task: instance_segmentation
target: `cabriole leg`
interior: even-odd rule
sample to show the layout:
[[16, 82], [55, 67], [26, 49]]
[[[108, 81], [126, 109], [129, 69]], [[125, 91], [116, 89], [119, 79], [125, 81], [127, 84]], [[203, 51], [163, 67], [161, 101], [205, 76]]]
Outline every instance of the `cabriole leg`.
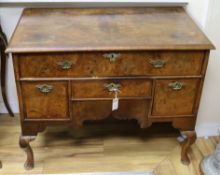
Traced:
[[196, 140], [196, 132], [194, 131], [183, 131], [185, 132], [181, 132], [182, 140], [181, 139], [182, 144], [181, 157], [181, 162], [186, 165], [189, 165], [190, 164], [190, 160], [188, 156], [188, 151], [190, 147]]
[[27, 154], [27, 158], [25, 163], [24, 165], [25, 169], [29, 170], [33, 168], [34, 168], [34, 158], [33, 151], [30, 145], [30, 142], [34, 140], [35, 140], [36, 136], [20, 136], [19, 142], [20, 148], [22, 148], [25, 152]]

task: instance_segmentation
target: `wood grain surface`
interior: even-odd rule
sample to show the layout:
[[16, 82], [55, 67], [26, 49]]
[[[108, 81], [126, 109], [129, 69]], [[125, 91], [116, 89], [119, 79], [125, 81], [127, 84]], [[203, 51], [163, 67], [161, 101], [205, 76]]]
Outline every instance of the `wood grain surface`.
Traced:
[[[166, 116], [179, 115], [185, 115], [194, 114], [194, 105], [197, 93], [200, 80], [198, 79], [183, 80], [179, 79], [174, 79], [172, 80], [158, 80], [156, 81], [155, 94], [152, 115]], [[170, 86], [169, 88], [169, 84], [174, 82], [178, 82], [183, 83], [183, 85], [182, 89], [178, 90], [173, 90]]]
[[[173, 75], [177, 76], [196, 75], [200, 75], [201, 73], [204, 57], [205, 51], [156, 51], [124, 52], [116, 51], [112, 53], [121, 54], [116, 60], [111, 62], [111, 61], [103, 56], [107, 54], [112, 52], [89, 52], [67, 53], [58, 53], [24, 54], [18, 55], [20, 72], [20, 77], [37, 77], [41, 78], [46, 77], [97, 77], [120, 76], [161, 76], [159, 75], [168, 76]], [[152, 64], [153, 61], [158, 61], [158, 60], [167, 62], [163, 66], [159, 68], [155, 68]], [[68, 62], [72, 64], [70, 68], [63, 70], [59, 64], [63, 62]]]
[[9, 44], [7, 52], [35, 52], [62, 51], [115, 50], [156, 50], [181, 49], [185, 50], [198, 49], [213, 49], [214, 47], [206, 37], [187, 14], [182, 7], [158, 7], [154, 8], [144, 7], [134, 8], [96, 8], [74, 9], [25, 9], [21, 19]]
[[92, 100], [90, 101], [74, 101], [72, 105], [73, 120], [73, 124], [77, 127], [82, 126], [83, 122], [85, 121], [102, 120], [109, 117], [113, 117], [120, 120], [127, 120], [136, 119], [138, 122], [141, 128], [147, 127], [148, 125], [148, 118], [149, 104], [150, 104], [149, 100], [119, 100], [119, 105], [118, 110], [112, 111], [112, 100], [104, 100], [95, 101], [97, 100]]
[[87, 81], [72, 81], [72, 97], [75, 98], [104, 98], [108, 97], [111, 98], [115, 98], [116, 94], [115, 92], [109, 92], [107, 88], [105, 86], [109, 84], [114, 83], [117, 85], [120, 85], [119, 90], [119, 92], [117, 92], [117, 97], [151, 97], [152, 83], [152, 81], [148, 80], [121, 80], [114, 79], [110, 80], [104, 80], [100, 81], [95, 80]]
[[[69, 108], [68, 101], [68, 90], [67, 83], [65, 82], [36, 82], [32, 82], [30, 83], [22, 83], [21, 85], [22, 95], [24, 102], [24, 110], [25, 108], [24, 114], [25, 118], [34, 119], [40, 118], [45, 119], [55, 119], [59, 118], [63, 119], [71, 117], [69, 115], [68, 106]], [[47, 94], [40, 92], [38, 86], [40, 85], [47, 85], [52, 86], [53, 89], [48, 93]]]

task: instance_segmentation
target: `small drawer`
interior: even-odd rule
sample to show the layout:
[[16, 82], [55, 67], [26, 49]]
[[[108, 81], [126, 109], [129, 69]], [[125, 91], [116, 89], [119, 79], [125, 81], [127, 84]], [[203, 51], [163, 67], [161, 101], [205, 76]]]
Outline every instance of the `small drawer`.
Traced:
[[21, 85], [22, 95], [23, 105], [26, 106], [22, 109], [24, 109], [25, 119], [59, 119], [68, 120], [69, 118], [69, 111], [68, 90], [68, 86], [66, 82], [22, 82]]
[[156, 80], [156, 84], [155, 88], [152, 115], [155, 116], [166, 116], [185, 115], [193, 115], [194, 113], [194, 106], [197, 94], [200, 81], [200, 79], [178, 79], [174, 80]]
[[142, 80], [144, 79], [136, 80], [117, 80], [111, 79], [113, 80], [91, 80], [83, 81], [85, 80], [77, 81], [72, 81], [72, 98], [114, 98], [117, 90], [117, 93], [118, 97], [150, 97], [151, 95], [151, 88], [152, 84], [151, 80]]
[[201, 74], [202, 65], [203, 65], [204, 52], [200, 51], [172, 51], [142, 52], [144, 51], [137, 52], [92, 52], [70, 53], [56, 53], [34, 54], [25, 54], [19, 55], [19, 69], [21, 77], [89, 77], [130, 76], [151, 76], [174, 75], [176, 76], [181, 75], [197, 75]]
[[204, 52], [200, 51], [163, 51], [159, 52], [152, 52], [151, 54], [147, 54], [144, 58], [147, 59], [146, 75], [162, 76], [180, 76], [195, 75], [199, 75], [201, 74], [204, 58]]

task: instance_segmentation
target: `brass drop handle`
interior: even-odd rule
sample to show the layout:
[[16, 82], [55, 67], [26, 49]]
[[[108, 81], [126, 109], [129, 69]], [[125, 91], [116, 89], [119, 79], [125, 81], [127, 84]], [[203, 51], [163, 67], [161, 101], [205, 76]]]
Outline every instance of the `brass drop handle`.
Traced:
[[57, 65], [60, 66], [61, 69], [66, 70], [71, 69], [73, 64], [76, 64], [74, 62], [66, 61], [60, 61], [62, 62], [57, 62]]
[[184, 83], [176, 81], [176, 82], [171, 83], [170, 82], [168, 86], [174, 90], [180, 90], [186, 85]]
[[103, 57], [109, 59], [110, 62], [115, 62], [117, 59], [118, 58], [122, 55], [119, 53], [107, 53], [103, 55]]
[[37, 85], [36, 87], [40, 92], [45, 94], [49, 93], [53, 90], [53, 86], [51, 85], [44, 84], [42, 85]]
[[104, 87], [110, 92], [119, 92], [120, 90], [121, 85], [120, 84], [112, 83], [108, 83], [110, 84], [105, 84]]
[[156, 60], [150, 60], [150, 62], [149, 63], [155, 67], [153, 68], [160, 68], [164, 67], [164, 65], [168, 62], [165, 60], [158, 59]]

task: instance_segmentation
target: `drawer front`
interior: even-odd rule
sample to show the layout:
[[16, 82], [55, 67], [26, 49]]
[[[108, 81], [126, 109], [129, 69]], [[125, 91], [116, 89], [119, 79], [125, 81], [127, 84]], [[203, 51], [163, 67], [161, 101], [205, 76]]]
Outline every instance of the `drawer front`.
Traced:
[[202, 70], [203, 63], [204, 57], [204, 52], [198, 51], [190, 51], [192, 52], [186, 51], [187, 52], [179, 51], [173, 51], [167, 52], [169, 51], [165, 51], [163, 52], [155, 53], [155, 54], [147, 56], [148, 62], [146, 70], [146, 74], [150, 75], [161, 76], [174, 76], [195, 75], [200, 75]]
[[138, 80], [117, 80], [111, 79], [113, 80], [91, 80], [83, 81], [85, 80], [77, 81], [72, 81], [72, 98], [114, 98], [117, 91], [118, 98], [119, 97], [150, 97], [151, 95], [151, 88], [152, 84], [151, 80], [142, 80], [144, 79]]
[[74, 53], [64, 54], [60, 53], [36, 54], [26, 54], [20, 55], [19, 60], [19, 68], [21, 77], [92, 77], [96, 76], [100, 77], [113, 76], [142, 76], [153, 75], [157, 76], [162, 75], [200, 75], [203, 62], [204, 52], [200, 51], [159, 51], [157, 52], [120, 52], [112, 53], [96, 52]]
[[27, 119], [68, 119], [69, 117], [68, 106], [69, 106], [68, 97], [68, 92], [67, 83], [65, 82], [22, 82], [21, 85], [22, 93], [22, 97], [25, 108], [23, 108], [27, 111], [24, 111], [26, 120]]
[[111, 116], [115, 118], [124, 120], [125, 119], [136, 119], [141, 126], [141, 127], [145, 127], [147, 126], [148, 118], [148, 113], [150, 104], [149, 100], [119, 100], [119, 106], [118, 110], [114, 111], [112, 111], [112, 100], [92, 100], [90, 101], [74, 101], [72, 105], [73, 120], [75, 125], [77, 126], [81, 126], [83, 122], [83, 121], [96, 120], [101, 120], [107, 118]]
[[200, 81], [199, 79], [178, 79], [176, 80], [157, 80], [156, 82], [154, 99], [153, 106], [152, 115], [157, 116], [166, 116], [185, 115], [192, 115], [194, 111], [194, 106], [196, 98], [196, 94], [197, 94]]

